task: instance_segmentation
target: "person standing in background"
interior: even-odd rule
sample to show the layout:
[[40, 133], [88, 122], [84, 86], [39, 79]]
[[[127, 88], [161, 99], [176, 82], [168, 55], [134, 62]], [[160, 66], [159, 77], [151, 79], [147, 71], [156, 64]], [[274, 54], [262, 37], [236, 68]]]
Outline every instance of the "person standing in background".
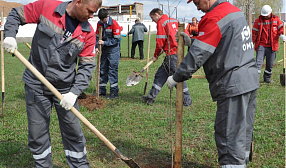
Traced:
[[286, 38], [283, 34], [283, 23], [279, 18], [279, 17], [272, 14], [272, 8], [268, 5], [264, 5], [261, 10], [261, 15], [255, 21], [252, 30], [252, 39], [254, 44], [255, 42], [256, 57], [256, 61], [259, 74], [261, 74], [261, 69], [265, 58], [266, 56], [266, 65], [263, 77], [265, 83], [271, 83], [271, 78], [273, 66], [276, 58], [276, 51], [278, 50], [279, 46], [279, 36], [285, 43], [286, 39]]
[[132, 34], [132, 41], [131, 54], [131, 58], [134, 59], [136, 46], [138, 45], [140, 54], [140, 60], [142, 60], [144, 58], [143, 47], [145, 36], [144, 32], [146, 32], [148, 31], [146, 27], [143, 23], [141, 23], [139, 18], [138, 17], [135, 21], [135, 23], [132, 27], [132, 28], [128, 33], [128, 34]]
[[188, 23], [187, 28], [186, 26], [186, 31], [189, 35], [193, 43], [194, 39], [198, 36], [198, 21], [196, 17], [193, 17], [192, 19], [192, 23]]
[[[121, 29], [117, 22], [109, 16], [107, 9], [103, 8], [101, 8], [98, 13], [98, 16], [100, 20], [97, 24], [96, 37], [96, 42], [95, 51], [98, 55], [99, 53], [98, 45], [102, 45], [102, 49], [100, 69], [100, 75], [99, 94], [102, 98], [106, 96], [106, 86], [109, 80], [110, 86], [110, 97], [107, 98], [113, 99], [118, 97], [119, 88], [118, 87], [118, 70], [120, 55], [120, 45]], [[102, 40], [98, 40], [99, 38], [99, 27], [102, 27]]]

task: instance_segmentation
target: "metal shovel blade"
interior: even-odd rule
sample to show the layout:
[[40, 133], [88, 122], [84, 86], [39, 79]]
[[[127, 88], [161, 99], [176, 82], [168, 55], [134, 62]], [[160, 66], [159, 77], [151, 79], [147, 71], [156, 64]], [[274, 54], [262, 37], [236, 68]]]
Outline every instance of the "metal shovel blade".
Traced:
[[131, 159], [127, 160], [122, 160], [131, 168], [140, 168], [140, 166], [135, 162]]
[[126, 82], [127, 87], [128, 86], [133, 86], [137, 84], [141, 81], [142, 77], [141, 75], [134, 71], [133, 72], [127, 79]]
[[121, 158], [121, 160], [125, 162], [130, 168], [140, 168], [140, 166], [132, 159], [126, 157], [117, 149], [114, 150], [114, 151], [116, 155], [120, 158]]

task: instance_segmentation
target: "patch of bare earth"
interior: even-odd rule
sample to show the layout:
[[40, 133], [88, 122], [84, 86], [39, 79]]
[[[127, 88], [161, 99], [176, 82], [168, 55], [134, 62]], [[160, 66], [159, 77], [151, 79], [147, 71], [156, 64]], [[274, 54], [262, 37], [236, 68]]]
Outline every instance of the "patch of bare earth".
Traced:
[[98, 98], [94, 95], [86, 95], [86, 98], [84, 99], [79, 99], [79, 105], [82, 106], [86, 107], [89, 111], [98, 110], [104, 109], [106, 106], [104, 101], [102, 100], [104, 99]]

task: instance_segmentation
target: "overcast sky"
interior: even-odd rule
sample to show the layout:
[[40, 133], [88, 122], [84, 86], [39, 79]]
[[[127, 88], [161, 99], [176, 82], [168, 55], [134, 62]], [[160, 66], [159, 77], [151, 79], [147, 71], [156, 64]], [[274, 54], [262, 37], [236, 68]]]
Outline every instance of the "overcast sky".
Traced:
[[[119, 4], [125, 5], [128, 4], [132, 4], [135, 2], [143, 3], [143, 4], [144, 19], [150, 19], [149, 14], [150, 11], [154, 8], [159, 7], [159, 4], [164, 4], [163, 10], [164, 13], [169, 15], [174, 18], [176, 18], [176, 11], [174, 7], [177, 7], [177, 18], [181, 20], [182, 19], [187, 18], [185, 19], [191, 20], [192, 17], [197, 17], [200, 21], [200, 17], [204, 15], [204, 13], [197, 11], [197, 9], [193, 3], [192, 2], [188, 4], [187, 5], [187, 0], [103, 0], [103, 5], [106, 6], [113, 6]], [[5, 0], [3, 1], [12, 2], [16, 2], [24, 4], [24, 5], [28, 3], [36, 1], [37, 0]], [[283, 0], [283, 7], [282, 12], [285, 12], [286, 0]], [[170, 7], [168, 10], [168, 2]], [[65, 1], [69, 1], [67, 0], [62, 0]], [[232, 0], [229, 1], [232, 2]]]

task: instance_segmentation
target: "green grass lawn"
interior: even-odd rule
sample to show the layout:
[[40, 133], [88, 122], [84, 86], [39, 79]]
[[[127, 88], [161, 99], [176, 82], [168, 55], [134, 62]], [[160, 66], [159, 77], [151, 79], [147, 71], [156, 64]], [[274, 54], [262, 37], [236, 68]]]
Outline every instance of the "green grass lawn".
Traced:
[[[145, 60], [139, 60], [139, 52], [137, 47], [134, 60], [128, 59], [127, 38], [122, 38], [121, 48], [122, 58], [119, 65], [119, 98], [112, 101], [104, 99], [107, 107], [101, 110], [88, 111], [84, 106], [80, 108], [81, 113], [115, 146], [126, 156], [135, 160], [141, 167], [148, 168], [171, 167], [172, 155], [170, 142], [174, 142], [175, 126], [176, 93], [174, 89], [171, 96], [168, 88], [164, 85], [152, 107], [142, 103], [141, 98], [143, 94], [146, 76], [144, 71], [144, 77], [138, 85], [130, 87], [126, 87], [126, 78], [134, 71], [138, 71], [146, 64], [148, 35], [144, 43]], [[281, 86], [279, 77], [283, 72], [283, 61], [279, 62], [283, 57], [283, 48], [280, 44], [272, 77], [273, 83], [269, 84], [261, 83], [258, 92], [257, 107], [254, 130], [255, 147], [253, 160], [248, 167], [255, 168], [261, 167], [268, 168], [284, 167], [285, 155], [285, 88]], [[14, 168], [33, 167], [33, 159], [27, 146], [27, 120], [25, 107], [24, 86], [22, 77], [25, 67], [17, 58], [5, 53], [5, 117], [0, 119], [0, 167]], [[187, 81], [193, 102], [193, 107], [183, 107], [182, 164], [183, 168], [199, 168], [218, 167], [217, 154], [214, 137], [214, 124], [216, 109], [216, 103], [212, 101], [206, 79], [192, 79]], [[110, 168], [123, 168], [128, 166], [120, 159], [83, 124], [81, 124], [87, 141], [86, 146], [91, 167]], [[51, 115], [50, 132], [52, 144], [53, 163], [55, 168], [63, 168], [68, 167], [66, 161], [60, 134], [56, 112], [53, 110]], [[147, 92], [151, 89], [155, 72], [164, 59], [163, 54], [157, 62], [153, 63], [149, 68], [148, 85]], [[28, 58], [29, 50], [24, 43], [18, 45], [18, 51]], [[151, 42], [150, 57], [153, 56], [155, 45], [155, 35], [151, 35]], [[93, 79], [85, 93], [92, 94], [95, 87]], [[195, 74], [204, 75], [203, 70], [201, 69]], [[130, 39], [130, 50], [131, 48], [131, 37]]]

